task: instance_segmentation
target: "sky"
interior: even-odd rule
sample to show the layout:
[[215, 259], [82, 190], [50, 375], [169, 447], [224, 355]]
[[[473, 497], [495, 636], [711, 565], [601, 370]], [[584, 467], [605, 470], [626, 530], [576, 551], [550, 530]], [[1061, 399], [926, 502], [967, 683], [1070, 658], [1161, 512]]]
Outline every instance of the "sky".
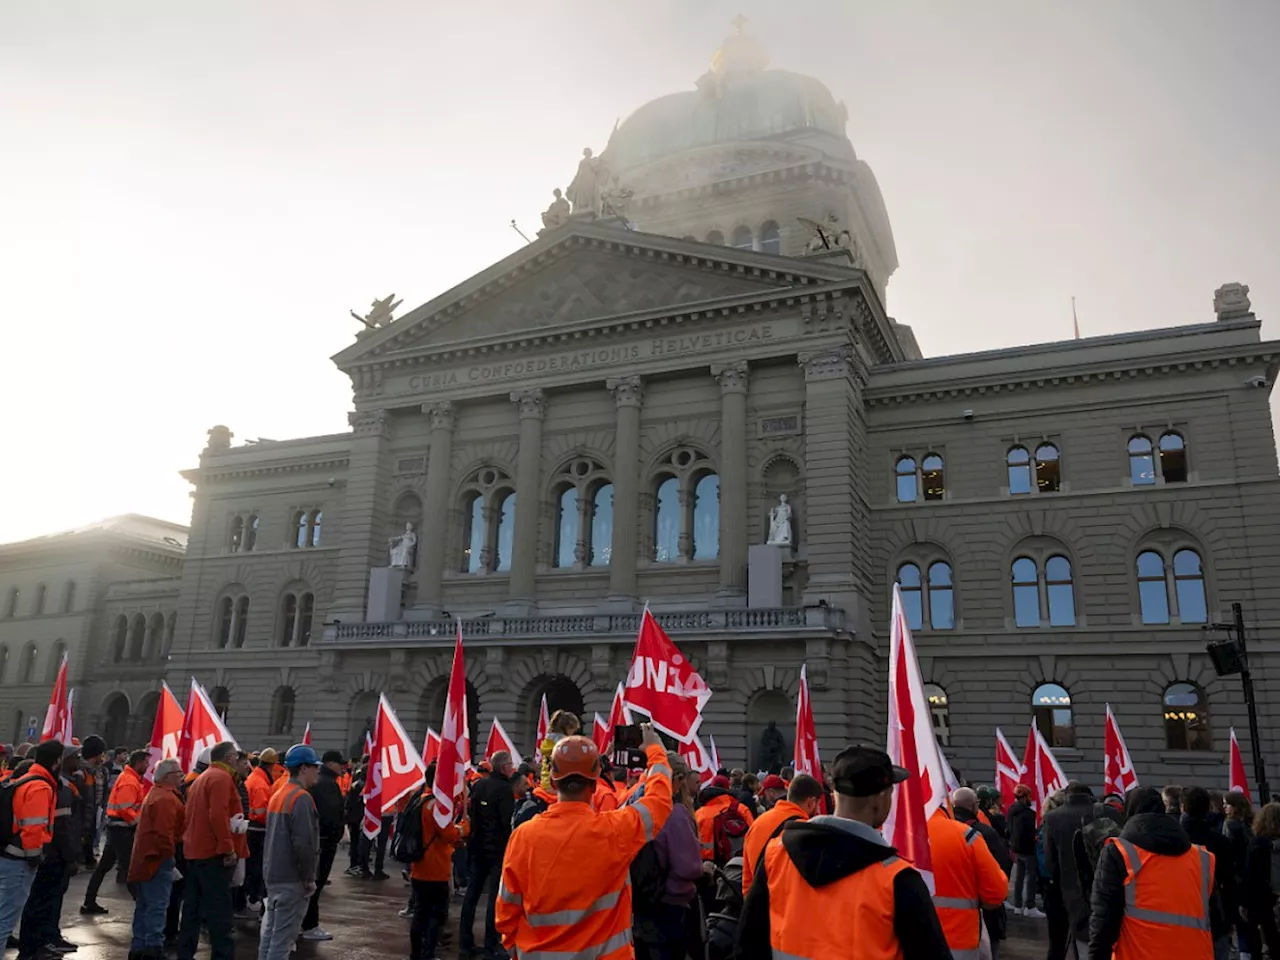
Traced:
[[1280, 337], [1280, 57], [1280, 5], [1271, 0], [1076, 0], [1070, 4], [1019, 0], [819, 0], [555, 0], [542, 4], [316, 0], [64, 0], [0, 5], [0, 375], [0, 543], [40, 535], [128, 511], [187, 523], [190, 487], [177, 472], [195, 465], [211, 425], [228, 424], [240, 440], [345, 432], [351, 386], [329, 360], [359, 329], [348, 313], [394, 291], [406, 312], [520, 247], [512, 218], [531, 236], [555, 186], [566, 186], [584, 146], [602, 149], [615, 122], [652, 98], [691, 88], [740, 11], [777, 67], [815, 75], [848, 105], [851, 142], [878, 175], [902, 264], [887, 288], [888, 312], [913, 327], [927, 357], [1070, 337], [1072, 295], [1084, 336], [1213, 320], [1212, 291], [1226, 281], [1247, 283], [1266, 338]]

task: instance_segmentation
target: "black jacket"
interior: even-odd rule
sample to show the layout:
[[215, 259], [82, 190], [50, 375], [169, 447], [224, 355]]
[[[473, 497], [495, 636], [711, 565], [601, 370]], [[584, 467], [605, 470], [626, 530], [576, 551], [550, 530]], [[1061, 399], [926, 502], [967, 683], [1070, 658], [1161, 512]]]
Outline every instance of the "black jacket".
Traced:
[[[1202, 846], [1215, 856], [1215, 886], [1225, 917], [1234, 917], [1236, 913], [1236, 869], [1234, 865], [1232, 843], [1221, 831], [1221, 826], [1215, 829], [1208, 820], [1194, 818], [1184, 813], [1179, 821], [1192, 843]], [[1225, 919], [1211, 928], [1215, 939], [1227, 935], [1230, 926]]]
[[[1113, 948], [1119, 936], [1125, 910], [1125, 880], [1128, 874], [1123, 857], [1116, 845], [1112, 843], [1104, 847], [1094, 879], [1089, 927], [1089, 960], [1111, 960]], [[1159, 813], [1146, 813], [1131, 816], [1120, 835], [1142, 849], [1158, 855], [1178, 856], [1190, 849], [1191, 841], [1187, 833], [1172, 815]], [[1210, 902], [1211, 929], [1217, 931], [1225, 921], [1217, 894], [1213, 893]]]
[[1022, 800], [1017, 800], [1009, 807], [1008, 816], [1009, 846], [1015, 855], [1034, 855], [1036, 851], [1036, 815], [1030, 804]]
[[[789, 824], [782, 834], [782, 843], [791, 862], [810, 886], [821, 887], [843, 879], [861, 870], [879, 863], [896, 853], [894, 848], [854, 835], [827, 816]], [[894, 880], [894, 931], [902, 951], [903, 960], [950, 960], [951, 956], [928, 890], [920, 874], [911, 868], [898, 872]], [[771, 960], [769, 882], [763, 861], [753, 878], [740, 921], [735, 956], [739, 960]], [[857, 928], [849, 928], [848, 937], [857, 940]]]
[[468, 847], [471, 852], [495, 862], [501, 862], [511, 833], [515, 801], [511, 781], [497, 771], [492, 771], [471, 787], [469, 808], [471, 829]]
[[319, 823], [319, 834], [321, 843], [327, 845], [336, 845], [342, 838], [345, 828], [345, 799], [338, 784], [336, 775], [327, 767], [321, 766], [317, 782], [310, 790], [317, 812]]
[[1077, 831], [1096, 816], [1093, 798], [1087, 794], [1068, 795], [1064, 805], [1048, 813], [1043, 820], [1044, 853], [1046, 869], [1060, 891], [1069, 919], [1073, 938], [1083, 941], [1089, 933], [1090, 903], [1082, 886], [1075, 859], [1074, 838]]

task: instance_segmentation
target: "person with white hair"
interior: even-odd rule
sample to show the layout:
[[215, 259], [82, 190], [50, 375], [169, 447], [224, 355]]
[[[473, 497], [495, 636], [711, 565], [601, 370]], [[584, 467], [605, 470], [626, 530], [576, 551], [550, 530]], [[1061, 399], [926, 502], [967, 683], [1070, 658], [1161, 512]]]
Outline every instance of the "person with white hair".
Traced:
[[142, 804], [129, 872], [129, 881], [136, 897], [133, 921], [133, 932], [129, 960], [164, 960], [165, 921], [172, 886], [176, 878], [175, 855], [184, 830], [184, 805], [178, 791], [183, 779], [181, 764], [175, 759], [164, 759], [156, 764], [152, 774], [154, 785]]

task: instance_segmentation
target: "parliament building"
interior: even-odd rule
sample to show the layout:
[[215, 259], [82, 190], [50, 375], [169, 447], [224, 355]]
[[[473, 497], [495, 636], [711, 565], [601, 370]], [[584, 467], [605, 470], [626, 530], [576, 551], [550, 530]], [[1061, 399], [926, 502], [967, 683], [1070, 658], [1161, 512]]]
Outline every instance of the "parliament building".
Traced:
[[[185, 476], [194, 489], [190, 529], [134, 516], [0, 548], [0, 739], [20, 741], [45, 706], [57, 660], [70, 650], [77, 728], [135, 745], [148, 739], [162, 679], [183, 699], [192, 675], [206, 687], [242, 745], [288, 747], [310, 721], [317, 746], [357, 744], [384, 692], [413, 736], [440, 725], [457, 618], [464, 634], [473, 743], [483, 744], [492, 715], [529, 751], [539, 704], [604, 715], [627, 669], [645, 602], [714, 690], [703, 722], [727, 766], [759, 767], [761, 731], [775, 720], [790, 753], [800, 669], [806, 663], [819, 741], [827, 758], [849, 742], [884, 743], [889, 597], [900, 583], [941, 745], [961, 777], [990, 782], [997, 726], [1020, 753], [1030, 722], [1039, 724], [1069, 775], [1101, 786], [1105, 703], [1114, 710], [1143, 783], [1226, 783], [1229, 728], [1249, 740], [1238, 677], [1217, 678], [1204, 646], [1239, 601], [1250, 625], [1265, 752], [1278, 745], [1274, 704], [1280, 685], [1271, 632], [1280, 624], [1280, 480], [1268, 397], [1280, 363], [1280, 343], [1264, 342], [1242, 284], [1206, 291], [1200, 324], [926, 359], [909, 327], [886, 312], [886, 290], [898, 263], [887, 209], [875, 177], [846, 134], [846, 109], [818, 79], [768, 66], [758, 43], [737, 33], [693, 87], [643, 105], [619, 125], [598, 158], [590, 156], [534, 241], [453, 288], [393, 319], [387, 306], [333, 360], [354, 385], [348, 428], [330, 435], [241, 445], [220, 425]], [[415, 541], [405, 563], [392, 567], [388, 549], [407, 529]]]

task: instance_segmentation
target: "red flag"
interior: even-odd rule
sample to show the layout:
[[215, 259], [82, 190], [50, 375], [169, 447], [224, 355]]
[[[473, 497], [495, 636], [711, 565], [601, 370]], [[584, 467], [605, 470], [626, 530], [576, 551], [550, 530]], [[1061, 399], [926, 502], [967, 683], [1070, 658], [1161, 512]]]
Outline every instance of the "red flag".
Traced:
[[422, 755], [424, 765], [429, 765], [438, 758], [440, 751], [440, 734], [432, 728], [428, 727]]
[[162, 688], [157, 708], [150, 742], [148, 766], [144, 779], [152, 783], [155, 765], [163, 759], [178, 758], [184, 727], [184, 712], [166, 682], [162, 682]]
[[995, 785], [1000, 794], [1002, 803], [1007, 807], [1013, 800], [1015, 790], [1021, 779], [1023, 768], [1000, 729], [996, 727], [996, 762]]
[[593, 718], [592, 739], [602, 757], [608, 755], [613, 738], [612, 730], [597, 711]]
[[882, 832], [889, 843], [922, 874], [930, 891], [934, 889], [931, 852], [927, 822], [946, 801], [945, 775], [910, 631], [903, 608], [899, 587], [895, 583], [891, 613], [888, 714], [888, 753], [893, 763], [908, 770], [908, 778], [894, 788], [891, 810]]
[[205, 749], [224, 741], [235, 741], [210, 701], [207, 693], [193, 676], [180, 738], [178, 758], [186, 772], [193, 771], [200, 754]]
[[708, 735], [709, 752], [713, 770], [717, 770], [721, 769], [720, 759], [713, 735]]
[[59, 666], [40, 737], [41, 742], [48, 740], [56, 739], [70, 747], [71, 733], [69, 724], [67, 675], [68, 667], [68, 659], [65, 652]]
[[494, 753], [501, 751], [509, 752], [514, 765], [519, 766], [523, 761], [514, 743], [505, 730], [498, 718], [494, 716], [492, 721], [491, 728], [484, 756], [486, 760], [491, 760]]
[[467, 707], [462, 630], [459, 618], [453, 660], [442, 727], [440, 751], [433, 789], [436, 802], [432, 811], [437, 823], [443, 829], [455, 818], [455, 799], [464, 787], [464, 770], [470, 758], [470, 745], [467, 724]]
[[311, 726], [310, 722], [307, 722], [302, 740], [301, 742], [306, 745], [311, 745]]
[[1117, 794], [1122, 797], [1140, 784], [1133, 769], [1132, 760], [1109, 703], [1107, 703], [1105, 715], [1104, 762], [1104, 794]]
[[678, 752], [681, 758], [687, 763], [691, 770], [699, 774], [701, 784], [705, 784], [715, 776], [716, 768], [713, 764], [711, 754], [704, 746], [700, 738], [695, 735], [689, 743], [679, 742], [678, 747]]
[[1252, 804], [1252, 799], [1248, 786], [1246, 773], [1239, 744], [1233, 726], [1230, 730], [1229, 777], [1229, 790], [1241, 792]]
[[701, 712], [711, 695], [711, 690], [658, 624], [647, 607], [643, 613], [632, 663], [626, 682], [625, 703], [627, 707], [646, 713], [656, 729], [684, 743], [691, 743], [702, 720]]
[[815, 777], [821, 782], [823, 778], [818, 750], [818, 746], [807, 680], [807, 663], [801, 668], [796, 720], [793, 768], [797, 774], [803, 773]]
[[549, 733], [549, 725], [550, 721], [546, 694], [544, 693], [541, 698], [540, 711], [537, 725], [535, 733], [535, 745], [533, 753], [535, 758], [540, 757], [542, 745]]
[[415, 746], [404, 730], [385, 696], [380, 694], [378, 713], [375, 719], [373, 739], [374, 749], [370, 761], [362, 832], [371, 839], [377, 836], [381, 829], [383, 816], [389, 813], [400, 799], [420, 786], [425, 781], [425, 769]]

